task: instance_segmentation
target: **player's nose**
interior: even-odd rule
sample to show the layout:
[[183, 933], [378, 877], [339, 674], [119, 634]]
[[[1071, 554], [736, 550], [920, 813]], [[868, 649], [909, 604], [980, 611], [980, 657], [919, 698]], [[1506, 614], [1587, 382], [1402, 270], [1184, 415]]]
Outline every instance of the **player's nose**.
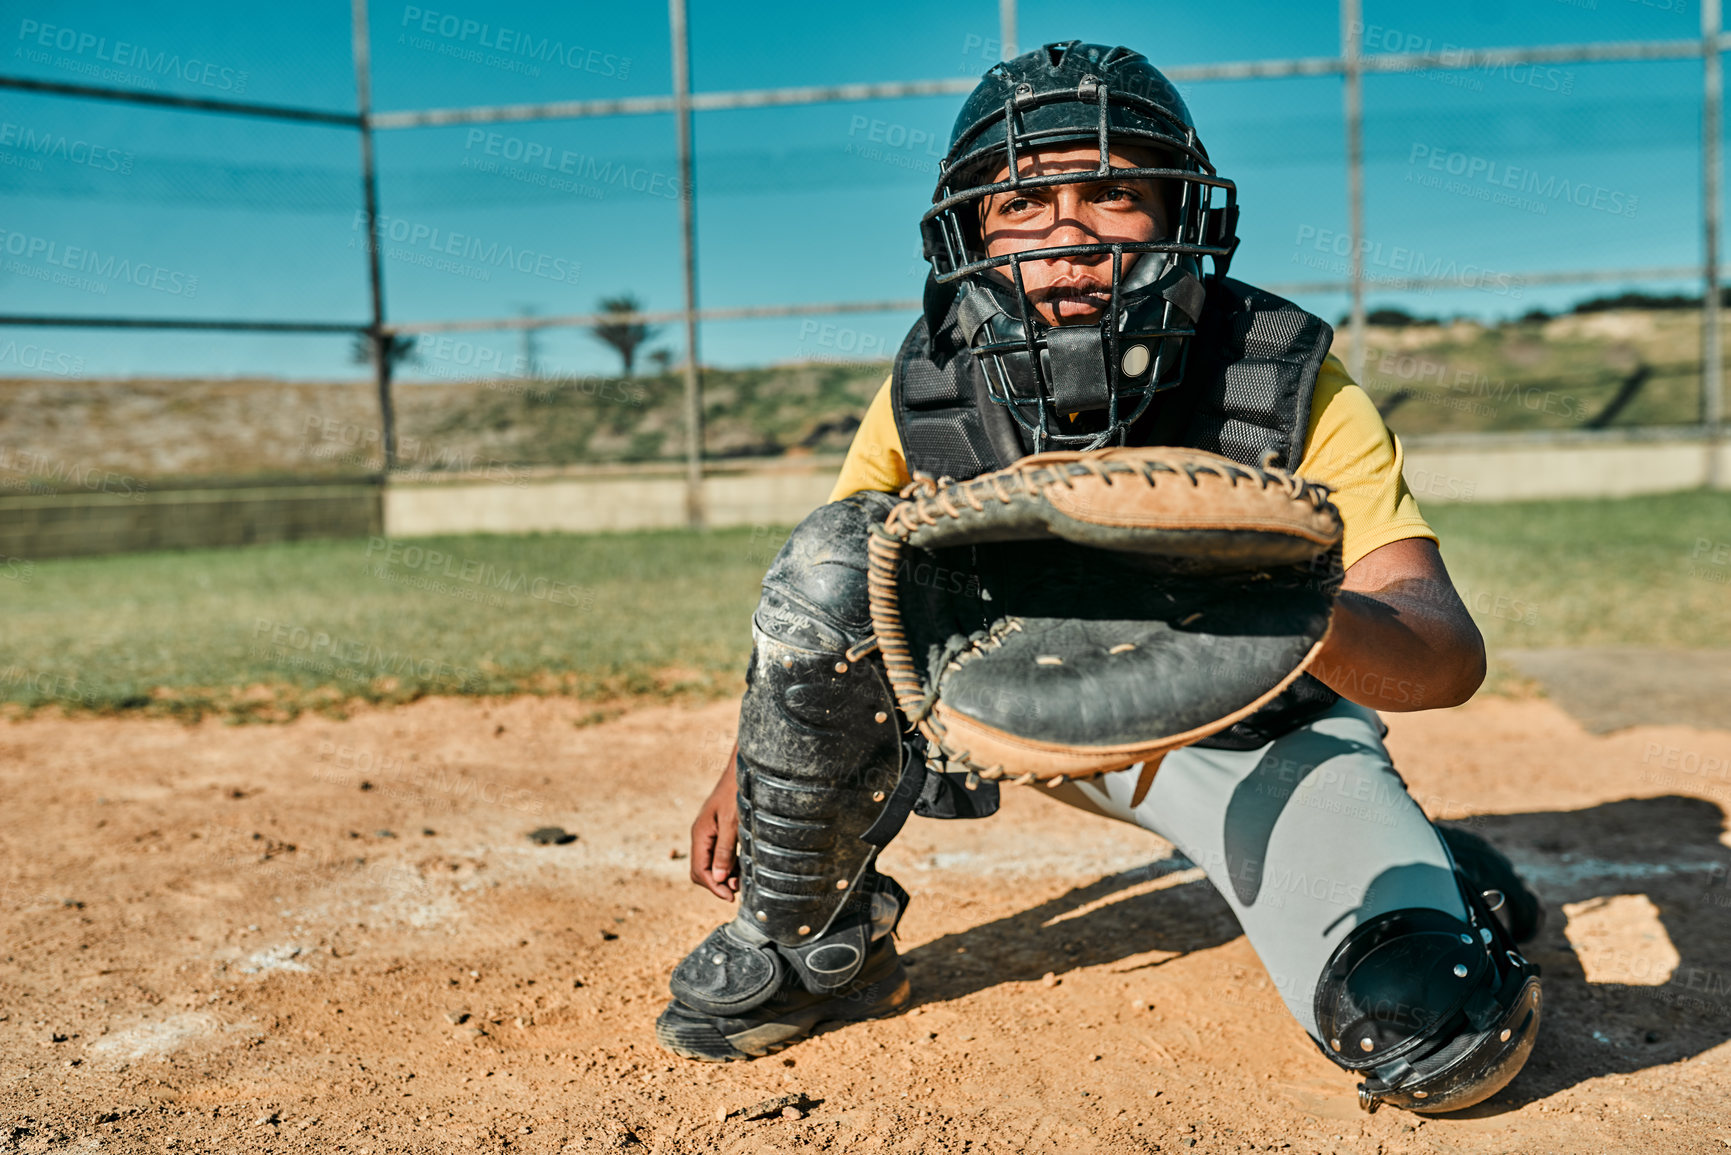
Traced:
[[[1100, 235], [1077, 205], [1061, 205], [1046, 239], [1046, 244], [1053, 247], [1061, 246], [1094, 244], [1100, 242]], [[1092, 260], [1086, 257], [1070, 259]]]

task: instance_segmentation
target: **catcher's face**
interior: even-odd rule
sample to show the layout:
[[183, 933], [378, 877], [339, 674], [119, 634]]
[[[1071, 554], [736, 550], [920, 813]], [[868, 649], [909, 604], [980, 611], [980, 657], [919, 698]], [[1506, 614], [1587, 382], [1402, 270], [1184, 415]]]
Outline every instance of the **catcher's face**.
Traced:
[[[1061, 246], [1122, 242], [1149, 242], [1169, 235], [1167, 213], [1159, 181], [1148, 179], [1114, 179], [1053, 185], [1001, 194], [988, 199], [981, 209], [982, 237], [988, 257]], [[1041, 317], [1050, 325], [1097, 323], [1111, 305], [1112, 254], [1103, 253], [1031, 260], [1021, 265], [1025, 293]], [[1093, 170], [1098, 167], [1098, 146], [1087, 143], [1044, 147], [1018, 158], [1022, 177]], [[1114, 167], [1157, 167], [1153, 155], [1134, 147], [1108, 152]], [[1142, 253], [1125, 252], [1121, 261], [1126, 277]], [[1009, 178], [1007, 164], [992, 179], [993, 183]]]

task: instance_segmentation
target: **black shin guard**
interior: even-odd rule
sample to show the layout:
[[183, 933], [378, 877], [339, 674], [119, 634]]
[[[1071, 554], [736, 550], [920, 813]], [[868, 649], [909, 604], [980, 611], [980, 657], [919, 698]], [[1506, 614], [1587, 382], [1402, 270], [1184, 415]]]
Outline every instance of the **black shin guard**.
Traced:
[[887, 493], [863, 493], [819, 508], [798, 526], [765, 576], [763, 598], [753, 620], [755, 649], [740, 717], [738, 762], [740, 911], [734, 922], [717, 929], [677, 967], [671, 983], [676, 1000], [707, 1015], [737, 1016], [762, 1006], [796, 983], [807, 994], [826, 998], [848, 991], [908, 902], [905, 890], [871, 868], [877, 851], [899, 831], [920, 795], [925, 776], [923, 757], [904, 747], [900, 716], [873, 645], [865, 580], [867, 533], [895, 503]]
[[764, 578], [764, 595], [754, 619], [754, 652], [739, 728], [740, 892], [742, 915], [772, 940], [788, 948], [803, 948], [824, 936], [863, 879], [877, 850], [892, 838], [912, 808], [924, 776], [923, 760], [905, 757], [899, 715], [880, 662], [872, 650], [865, 579], [867, 533], [894, 503], [887, 494], [864, 493], [819, 508], [798, 526]]

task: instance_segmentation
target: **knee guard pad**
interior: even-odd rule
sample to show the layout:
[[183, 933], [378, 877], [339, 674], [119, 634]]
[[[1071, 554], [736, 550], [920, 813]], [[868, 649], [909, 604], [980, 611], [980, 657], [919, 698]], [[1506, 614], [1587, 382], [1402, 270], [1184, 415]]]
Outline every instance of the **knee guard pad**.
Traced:
[[1504, 1088], [1526, 1063], [1538, 1031], [1541, 1000], [1538, 966], [1523, 957], [1478, 894], [1465, 893], [1470, 918], [1465, 921], [1435, 909], [1412, 908], [1387, 912], [1357, 927], [1337, 948], [1325, 969], [1313, 1004], [1325, 1054], [1342, 1067], [1364, 1077], [1358, 1088], [1361, 1107], [1374, 1112], [1383, 1102], [1426, 1114], [1465, 1109]]

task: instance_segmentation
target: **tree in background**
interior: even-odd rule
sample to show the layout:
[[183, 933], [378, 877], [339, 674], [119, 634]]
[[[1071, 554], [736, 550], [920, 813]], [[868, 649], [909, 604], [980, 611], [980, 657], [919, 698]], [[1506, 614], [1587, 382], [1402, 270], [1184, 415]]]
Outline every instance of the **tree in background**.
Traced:
[[[384, 339], [386, 356], [391, 366], [419, 364], [417, 345], [418, 336], [409, 334], [388, 334]], [[351, 362], [358, 365], [369, 365], [373, 363], [374, 339], [368, 334], [358, 334], [352, 339], [350, 354]]]
[[[632, 377], [636, 351], [656, 334], [657, 328], [640, 322], [617, 320], [598, 323], [593, 330], [595, 337], [613, 349], [622, 357], [624, 377]], [[642, 311], [641, 304], [633, 294], [627, 293], [614, 297], [603, 298], [598, 304], [603, 314], [625, 317]]]
[[675, 356], [671, 350], [664, 348], [657, 348], [648, 353], [648, 358], [656, 367], [658, 374], [665, 376], [669, 372]]

